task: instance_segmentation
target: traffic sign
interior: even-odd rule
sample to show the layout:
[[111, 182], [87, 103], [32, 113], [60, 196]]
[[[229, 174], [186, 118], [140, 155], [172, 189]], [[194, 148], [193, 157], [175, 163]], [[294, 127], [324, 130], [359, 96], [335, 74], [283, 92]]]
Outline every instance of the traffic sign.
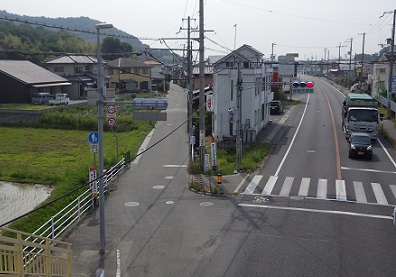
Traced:
[[99, 139], [98, 132], [94, 131], [95, 132], [91, 132], [88, 136], [88, 141], [93, 144], [94, 144], [98, 143]]
[[95, 143], [91, 143], [90, 146], [90, 152], [94, 153], [99, 152], [99, 144]]
[[107, 114], [115, 114], [116, 110], [116, 106], [114, 105], [107, 105], [106, 110], [107, 108]]
[[111, 117], [112, 118], [108, 118], [107, 120], [107, 124], [109, 127], [113, 127], [116, 126], [116, 119]]

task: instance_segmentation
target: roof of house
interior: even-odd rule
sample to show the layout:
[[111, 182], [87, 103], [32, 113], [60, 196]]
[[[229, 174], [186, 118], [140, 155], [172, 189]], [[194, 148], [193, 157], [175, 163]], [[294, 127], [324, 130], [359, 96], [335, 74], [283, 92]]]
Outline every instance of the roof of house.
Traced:
[[118, 58], [108, 62], [107, 65], [114, 68], [138, 68], [136, 67], [143, 68], [150, 68], [153, 66], [144, 63], [135, 59], [122, 57], [123, 58]]
[[47, 61], [46, 64], [95, 64], [98, 62], [97, 61], [96, 57], [93, 57], [85, 55], [63, 55], [65, 56], [58, 57]]
[[55, 83], [64, 83], [68, 81], [66, 79], [47, 70], [29, 61], [21, 60], [0, 60], [0, 72], [5, 74], [26, 84], [30, 84], [32, 85], [36, 84]]
[[151, 59], [146, 59], [142, 61], [142, 62], [146, 64], [155, 66], [156, 65], [162, 65], [162, 63], [158, 61]]
[[254, 54], [254, 59], [261, 58], [265, 55], [264, 54], [251, 46], [246, 44], [245, 44], [233, 51], [227, 55], [214, 62], [214, 65], [221, 63], [229, 59], [229, 58], [233, 58], [237, 57], [240, 59], [247, 61], [251, 61], [253, 60], [252, 57], [246, 57], [245, 55], [241, 54], [245, 49]]

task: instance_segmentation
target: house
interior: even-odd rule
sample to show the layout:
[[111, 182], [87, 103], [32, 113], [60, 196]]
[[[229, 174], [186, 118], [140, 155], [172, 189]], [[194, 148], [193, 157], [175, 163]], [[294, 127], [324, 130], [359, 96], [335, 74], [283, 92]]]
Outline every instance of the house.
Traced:
[[71, 84], [70, 86], [66, 88], [65, 93], [68, 93], [70, 99], [83, 99], [87, 98], [87, 90], [96, 86], [97, 72], [97, 59], [93, 57], [81, 54], [82, 55], [66, 55], [46, 61], [46, 65], [48, 70], [58, 75], [63, 77], [68, 80]]
[[[376, 62], [374, 62], [373, 67], [372, 74], [369, 79], [371, 82], [371, 93], [372, 97], [377, 98], [380, 93], [383, 92], [388, 91], [390, 66], [388, 59], [387, 59], [385, 54], [382, 54]], [[396, 71], [396, 67], [394, 65], [393, 69], [393, 73], [394, 75]]]
[[270, 109], [269, 103], [273, 98], [273, 93], [271, 92], [272, 74], [272, 69], [269, 65], [265, 65], [263, 61], [263, 54], [249, 45], [243, 45], [218, 61], [213, 64], [213, 94], [212, 98], [213, 112], [213, 135], [217, 141], [232, 140], [236, 138], [237, 131], [236, 127], [238, 99], [238, 74], [242, 80], [241, 87], [241, 118], [242, 142], [255, 142], [257, 134], [268, 124]]
[[[207, 87], [211, 87], [213, 84], [213, 68], [212, 64], [205, 64], [204, 71], [204, 86]], [[199, 89], [200, 85], [200, 77], [199, 79], [200, 70], [199, 65], [195, 65], [192, 72], [193, 74], [193, 90], [195, 90]]]
[[164, 68], [165, 67], [161, 62], [151, 59], [146, 59], [142, 61], [145, 64], [151, 66], [151, 81], [153, 89], [157, 89], [157, 85], [159, 85], [163, 86], [163, 85], [166, 80], [166, 76]]
[[48, 92], [54, 95], [57, 93], [64, 93], [66, 89], [70, 84], [66, 79], [51, 72], [29, 61], [21, 60], [0, 60], [0, 103], [30, 103], [31, 101], [32, 94], [36, 92]]
[[125, 91], [134, 92], [151, 91], [151, 70], [152, 66], [131, 58], [122, 57], [109, 61], [105, 67], [105, 73], [108, 77], [107, 83], [107, 87], [116, 89], [116, 91], [121, 92], [127, 92]]

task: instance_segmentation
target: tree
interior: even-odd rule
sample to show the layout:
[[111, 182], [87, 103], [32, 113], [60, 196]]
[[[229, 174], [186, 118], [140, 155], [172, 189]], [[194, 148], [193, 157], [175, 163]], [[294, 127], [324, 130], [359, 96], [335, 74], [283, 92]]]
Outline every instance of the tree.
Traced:
[[107, 37], [103, 39], [101, 46], [101, 50], [103, 58], [107, 60], [112, 60], [121, 57], [128, 57], [132, 55], [132, 53], [133, 49], [131, 44], [125, 42], [121, 42], [120, 39], [111, 37]]

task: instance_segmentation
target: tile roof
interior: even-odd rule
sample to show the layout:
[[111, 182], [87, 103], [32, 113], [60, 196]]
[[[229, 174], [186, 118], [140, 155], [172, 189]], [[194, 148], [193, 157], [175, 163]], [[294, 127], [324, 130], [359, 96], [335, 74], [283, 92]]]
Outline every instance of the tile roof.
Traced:
[[26, 84], [30, 84], [49, 83], [67, 82], [66, 79], [47, 70], [29, 61], [21, 60], [0, 60], [0, 72], [10, 76]]
[[140, 61], [130, 58], [126, 58], [122, 57], [124, 58], [118, 58], [108, 62], [107, 65], [114, 68], [138, 68], [136, 67], [143, 68], [150, 68], [153, 66], [149, 65], [148, 65]]
[[50, 60], [45, 63], [48, 64], [95, 64], [98, 62], [97, 61], [96, 57], [93, 57], [85, 55], [63, 55], [65, 56], [58, 57]]

